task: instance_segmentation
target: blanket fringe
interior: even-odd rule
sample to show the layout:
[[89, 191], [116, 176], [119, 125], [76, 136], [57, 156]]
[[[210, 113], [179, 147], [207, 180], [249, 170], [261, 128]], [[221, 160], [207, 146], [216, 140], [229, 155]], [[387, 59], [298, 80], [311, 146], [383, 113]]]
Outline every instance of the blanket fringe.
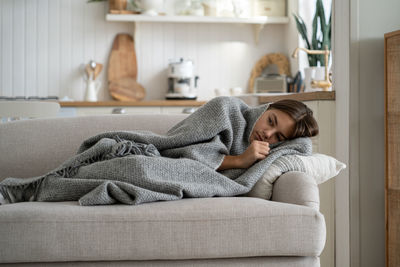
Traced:
[[25, 181], [27, 183], [18, 184], [14, 185], [10, 184], [1, 184], [0, 187], [0, 192], [3, 196], [4, 199], [8, 201], [8, 203], [12, 203], [28, 201], [35, 201], [37, 196], [38, 191], [42, 182], [47, 176], [43, 176], [31, 182]]
[[68, 166], [56, 171], [57, 172], [53, 173], [60, 177], [64, 178], [68, 178], [72, 177], [77, 174], [80, 167], [89, 165], [98, 162], [115, 158], [128, 156], [131, 155], [159, 156], [160, 154], [156, 147], [152, 144], [137, 143], [133, 141], [121, 139], [117, 134], [113, 137], [117, 144], [113, 145], [110, 152], [106, 154], [102, 153], [101, 154], [97, 154], [83, 161], [77, 163], [72, 166]]

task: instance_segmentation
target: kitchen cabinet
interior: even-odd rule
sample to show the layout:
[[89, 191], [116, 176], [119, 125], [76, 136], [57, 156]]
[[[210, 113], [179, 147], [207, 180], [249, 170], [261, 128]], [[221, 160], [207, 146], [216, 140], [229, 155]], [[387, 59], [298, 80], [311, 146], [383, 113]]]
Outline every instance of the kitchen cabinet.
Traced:
[[400, 166], [399, 162], [400, 154], [400, 63], [400, 30], [398, 31], [385, 34], [384, 56], [385, 58], [384, 77], [385, 85], [385, 175], [385, 223], [386, 227], [385, 231], [386, 237], [386, 266], [392, 267], [400, 265]]
[[190, 113], [205, 103], [205, 101], [181, 100], [173, 101], [175, 100], [153, 100], [151, 101], [140, 101], [136, 102], [122, 101], [87, 102], [60, 102], [61, 108], [59, 116], [62, 117], [94, 115], [115, 114], [144, 114], [142, 113], [160, 114], [175, 113], [173, 114], [184, 113]]
[[189, 113], [197, 108], [192, 106], [180, 107], [125, 107], [121, 107], [65, 107], [61, 108], [61, 112], [64, 116], [68, 116], [69, 113], [71, 117], [72, 116], [82, 116], [95, 115], [116, 114], [166, 114], [171, 113], [176, 114]]

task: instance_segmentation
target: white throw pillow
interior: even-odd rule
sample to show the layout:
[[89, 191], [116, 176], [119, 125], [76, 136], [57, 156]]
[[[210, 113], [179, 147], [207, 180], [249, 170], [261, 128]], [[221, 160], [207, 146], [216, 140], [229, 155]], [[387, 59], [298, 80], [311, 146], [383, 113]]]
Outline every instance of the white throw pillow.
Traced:
[[268, 169], [247, 195], [251, 197], [256, 197], [266, 199], [271, 199], [273, 184], [278, 177], [284, 173], [290, 171], [298, 171], [306, 173], [314, 179], [317, 184], [320, 184], [337, 175], [342, 169], [346, 168], [346, 165], [332, 157], [324, 154], [315, 153], [310, 156], [290, 155], [283, 156], [274, 161]]

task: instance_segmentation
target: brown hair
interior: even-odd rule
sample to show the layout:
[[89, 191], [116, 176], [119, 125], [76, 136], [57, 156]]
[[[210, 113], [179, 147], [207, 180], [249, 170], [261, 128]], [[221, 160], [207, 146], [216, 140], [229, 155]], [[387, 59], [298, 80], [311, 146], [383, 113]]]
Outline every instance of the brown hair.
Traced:
[[295, 122], [295, 129], [292, 138], [303, 137], [310, 137], [315, 136], [319, 133], [319, 129], [318, 124], [313, 115], [313, 111], [303, 103], [299, 101], [293, 100], [285, 99], [270, 104], [268, 109], [276, 109], [281, 111], [285, 113], [291, 117]]

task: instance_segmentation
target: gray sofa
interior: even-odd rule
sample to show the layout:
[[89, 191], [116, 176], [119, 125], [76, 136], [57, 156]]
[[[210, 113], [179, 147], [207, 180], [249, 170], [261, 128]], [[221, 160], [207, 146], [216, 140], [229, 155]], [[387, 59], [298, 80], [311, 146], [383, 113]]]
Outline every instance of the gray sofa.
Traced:
[[[189, 199], [174, 201], [149, 203], [136, 206], [121, 205], [99, 206], [80, 206], [75, 202], [28, 202], [0, 205], [0, 263], [4, 265], [21, 266], [60, 266], [64, 265], [83, 266], [306, 266], [320, 266], [319, 257], [324, 247], [326, 235], [324, 217], [319, 211], [319, 194], [317, 185], [311, 178], [301, 172], [288, 172], [280, 177], [274, 185], [272, 201], [247, 197]], [[54, 168], [74, 154], [82, 141], [88, 137], [104, 131], [125, 130], [149, 130], [162, 134], [187, 115], [114, 115], [26, 120], [0, 124], [0, 180], [9, 177], [30, 177], [40, 175]]]

